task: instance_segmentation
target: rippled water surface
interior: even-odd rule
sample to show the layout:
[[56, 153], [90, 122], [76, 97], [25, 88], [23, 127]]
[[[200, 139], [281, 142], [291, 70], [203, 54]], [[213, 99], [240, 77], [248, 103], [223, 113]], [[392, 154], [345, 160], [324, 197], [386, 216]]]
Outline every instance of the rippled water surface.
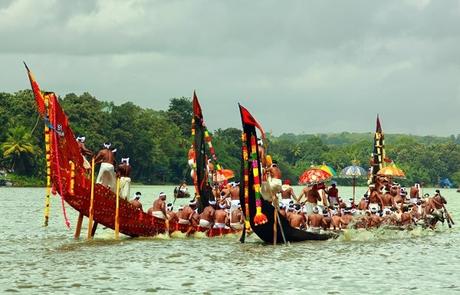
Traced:
[[[211, 294], [228, 293], [242, 294], [249, 292], [261, 293], [342, 294], [400, 294], [408, 292], [419, 294], [451, 294], [460, 293], [460, 250], [459, 246], [460, 238], [459, 223], [452, 230], [445, 225], [434, 231], [417, 229], [412, 231], [380, 230], [369, 232], [348, 231], [337, 240], [322, 242], [307, 242], [275, 247], [262, 244], [256, 237], [252, 237], [244, 244], [240, 244], [237, 236], [210, 239], [201, 237], [187, 238], [180, 236], [131, 239], [126, 236], [116, 242], [113, 238], [113, 231], [99, 227], [94, 241], [73, 240], [73, 229], [65, 229], [58, 198], [52, 198], [50, 226], [42, 228], [43, 218], [44, 189], [0, 188], [0, 293], [16, 292], [28, 294], [41, 294], [52, 293], [75, 294], [116, 293], [133, 294], [155, 292], [162, 294], [203, 293]], [[143, 192], [142, 201], [147, 209], [156, 195], [163, 190], [172, 194], [172, 187], [158, 186], [140, 186], [133, 189]], [[460, 194], [452, 190], [442, 190], [454, 219], [460, 223]], [[78, 215], [73, 209], [66, 206], [73, 226]], [[342, 187], [340, 192], [351, 193], [351, 188]], [[82, 228], [82, 236], [86, 236], [86, 228]], [[184, 199], [175, 204], [185, 203]], [[423, 191], [433, 193], [433, 189]]]

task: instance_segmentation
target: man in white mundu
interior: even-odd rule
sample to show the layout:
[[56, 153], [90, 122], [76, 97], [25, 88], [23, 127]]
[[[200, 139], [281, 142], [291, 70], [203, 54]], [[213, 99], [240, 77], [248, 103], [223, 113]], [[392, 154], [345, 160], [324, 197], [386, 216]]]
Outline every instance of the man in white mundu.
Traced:
[[130, 194], [130, 184], [131, 180], [130, 175], [131, 171], [131, 167], [129, 163], [129, 158], [123, 158], [121, 159], [121, 163], [117, 168], [117, 175], [120, 179], [120, 197], [126, 199], [127, 199]]
[[117, 150], [110, 150], [111, 144], [109, 143], [104, 143], [104, 148], [99, 151], [95, 159], [95, 164], [101, 164], [97, 178], [96, 183], [102, 184], [110, 189], [115, 193], [116, 187], [116, 175], [114, 169], [114, 165], [115, 159], [114, 154]]

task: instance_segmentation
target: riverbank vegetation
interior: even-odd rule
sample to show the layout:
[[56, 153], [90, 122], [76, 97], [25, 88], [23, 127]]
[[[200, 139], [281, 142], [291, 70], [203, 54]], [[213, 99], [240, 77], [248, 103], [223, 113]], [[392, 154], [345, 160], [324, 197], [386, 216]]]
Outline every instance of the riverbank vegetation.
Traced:
[[[112, 146], [118, 149], [117, 158], [129, 157], [133, 168], [133, 180], [145, 184], [175, 184], [185, 179], [190, 182], [187, 164], [187, 152], [191, 142], [190, 128], [192, 115], [191, 100], [184, 97], [171, 99], [167, 111], [139, 107], [130, 101], [117, 106], [112, 102], [102, 101], [87, 93], [79, 95], [71, 93], [59, 98], [61, 103], [68, 116], [76, 136], [85, 135], [87, 147], [96, 152], [106, 140], [112, 142]], [[0, 166], [5, 170], [13, 170], [16, 179], [24, 179], [18, 183], [39, 183], [45, 174], [43, 123], [38, 117], [31, 91], [24, 90], [14, 93], [0, 93]], [[372, 149], [373, 133], [354, 133], [344, 132], [336, 134], [325, 134], [307, 135], [283, 134], [279, 136], [268, 135], [269, 152], [278, 162], [285, 176], [295, 183], [301, 172], [312, 165], [326, 163], [339, 170], [355, 161], [365, 168], [369, 168], [369, 160]], [[441, 137], [433, 136], [419, 136], [399, 134], [385, 134], [387, 156], [406, 172], [408, 178], [400, 182], [407, 184], [417, 181], [422, 182], [427, 186], [436, 186], [440, 179], [447, 177], [460, 185], [460, 136]], [[233, 169], [239, 176], [240, 162], [240, 129], [232, 128], [212, 130], [212, 125], [211, 130], [216, 151], [220, 162], [226, 168]], [[349, 180], [338, 179], [339, 184], [349, 184]], [[369, 131], [374, 129], [373, 122], [369, 122]]]

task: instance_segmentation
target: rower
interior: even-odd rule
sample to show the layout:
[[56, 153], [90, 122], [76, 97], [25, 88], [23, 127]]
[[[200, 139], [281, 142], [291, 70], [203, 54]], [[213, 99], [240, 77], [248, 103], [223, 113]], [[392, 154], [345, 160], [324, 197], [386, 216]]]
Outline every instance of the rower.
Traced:
[[130, 175], [131, 171], [131, 167], [129, 163], [129, 158], [123, 158], [121, 159], [121, 163], [117, 168], [117, 176], [120, 180], [120, 197], [126, 199], [128, 198], [130, 191], [130, 184], [131, 180]]
[[96, 182], [105, 186], [114, 191], [116, 190], [115, 184], [116, 180], [116, 177], [114, 169], [115, 159], [114, 153], [116, 152], [116, 149], [110, 151], [111, 144], [107, 142], [103, 144], [103, 149], [100, 150], [95, 158], [95, 164], [101, 164], [99, 172], [97, 177]]
[[183, 208], [183, 209], [178, 211], [178, 222], [179, 224], [188, 225], [194, 225], [195, 221], [194, 217], [196, 206], [196, 200], [191, 200], [188, 205]]
[[322, 214], [319, 214], [319, 207], [317, 206], [316, 205], [313, 209], [313, 214], [309, 215], [308, 218], [307, 223], [311, 232], [319, 233], [321, 229], [323, 221], [323, 217]]
[[343, 212], [344, 212], [340, 220], [342, 229], [343, 228], [347, 228], [348, 226], [351, 222], [353, 218], [351, 211], [353, 209], [350, 207], [346, 207]]
[[299, 204], [295, 204], [297, 205], [294, 205], [293, 211], [289, 216], [289, 222], [291, 227], [298, 229], [305, 228], [306, 218], [304, 215], [301, 211], [301, 207]]
[[216, 204], [216, 202], [215, 200], [211, 200], [207, 202], [209, 205], [205, 207], [203, 211], [200, 215], [199, 225], [200, 227], [208, 229], [211, 228], [214, 220], [215, 209], [214, 208]]
[[240, 230], [243, 228], [244, 220], [240, 204], [238, 204], [238, 207], [232, 212], [230, 217], [231, 221], [230, 223], [230, 227], [235, 230]]
[[166, 211], [168, 218], [169, 222], [177, 222], [178, 220], [177, 214], [178, 213], [174, 212], [174, 208], [172, 203], [168, 203], [166, 207]]
[[297, 202], [300, 202], [304, 195], [306, 197], [305, 210], [306, 214], [309, 215], [313, 213], [313, 208], [318, 205], [317, 204], [318, 201], [321, 201], [321, 197], [317, 189], [316, 185], [311, 186], [313, 187], [308, 186], [304, 187], [302, 191], [297, 200]]
[[166, 220], [167, 219], [166, 204], [165, 202], [167, 197], [166, 193], [162, 192], [161, 191], [157, 198], [153, 203], [153, 207], [148, 210], [148, 214], [153, 216], [157, 218]]
[[142, 205], [140, 201], [139, 202], [140, 198], [140, 195], [136, 195], [136, 197], [132, 200], [130, 202], [131, 205], [135, 207], [135, 208], [141, 210], [142, 212]]
[[214, 218], [214, 224], [213, 228], [221, 229], [228, 228], [226, 225], [228, 221], [228, 217], [227, 213], [225, 209], [227, 208], [226, 204], [220, 203], [218, 207], [219, 207], [218, 210], [215, 211]]

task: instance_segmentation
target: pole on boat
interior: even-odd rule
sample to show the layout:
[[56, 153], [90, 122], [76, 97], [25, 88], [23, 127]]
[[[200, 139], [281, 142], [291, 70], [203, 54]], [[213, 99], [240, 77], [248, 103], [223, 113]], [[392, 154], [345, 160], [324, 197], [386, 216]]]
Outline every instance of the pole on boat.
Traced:
[[356, 179], [353, 175], [352, 183], [353, 189], [353, 206], [355, 203], [355, 189], [356, 183]]
[[95, 183], [94, 179], [95, 165], [95, 159], [93, 156], [91, 163], [91, 189], [90, 202], [88, 218], [89, 218], [88, 225], [88, 230], [87, 239], [92, 239], [93, 233], [92, 234], [93, 228], [93, 216], [94, 210], [93, 206], [94, 200], [94, 189]]
[[115, 220], [115, 239], [118, 239], [119, 237], [119, 200], [120, 182], [120, 178], [117, 177], [116, 182], [116, 201]]
[[[45, 199], [44, 220], [44, 227], [48, 226], [50, 209], [51, 180], [51, 139], [49, 126], [45, 123], [44, 129], [45, 143], [46, 165], [46, 194]], [[49, 101], [48, 96], [44, 96], [44, 100], [46, 111], [46, 116], [49, 117]]]

